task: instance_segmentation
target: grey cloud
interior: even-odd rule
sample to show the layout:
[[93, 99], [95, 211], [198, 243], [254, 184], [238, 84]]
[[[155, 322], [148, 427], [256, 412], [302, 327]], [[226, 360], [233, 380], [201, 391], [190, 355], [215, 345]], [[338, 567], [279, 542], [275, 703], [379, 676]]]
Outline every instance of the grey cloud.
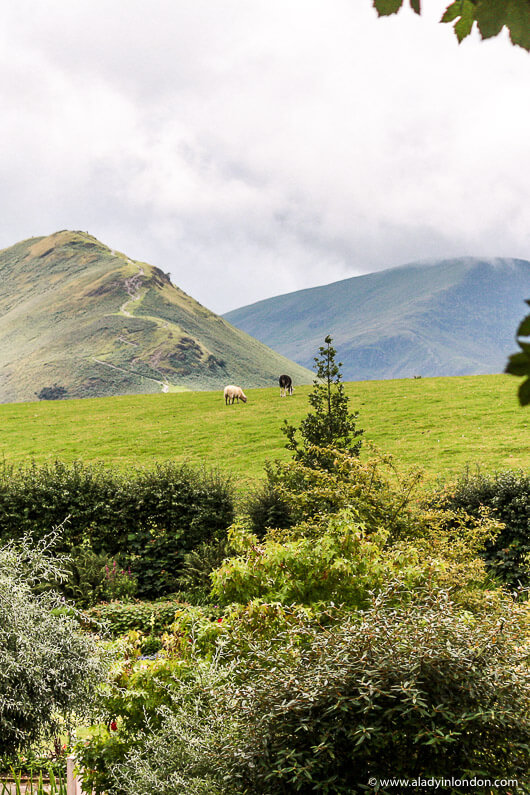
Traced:
[[444, 0], [432, 0], [421, 19], [405, 11], [393, 19], [377, 20], [369, 0], [340, 0], [328, 5], [316, 0], [125, 0], [57, 1], [22, 0], [6, 7], [0, 63], [0, 99], [2, 103], [0, 245], [63, 228], [86, 229], [109, 245], [170, 271], [176, 283], [207, 306], [220, 312], [273, 295], [424, 258], [467, 255], [530, 257], [530, 200], [527, 176], [530, 171], [530, 110], [520, 98], [526, 96], [530, 68], [527, 55], [502, 40], [482, 44], [471, 40], [457, 47], [450, 30], [436, 23]]

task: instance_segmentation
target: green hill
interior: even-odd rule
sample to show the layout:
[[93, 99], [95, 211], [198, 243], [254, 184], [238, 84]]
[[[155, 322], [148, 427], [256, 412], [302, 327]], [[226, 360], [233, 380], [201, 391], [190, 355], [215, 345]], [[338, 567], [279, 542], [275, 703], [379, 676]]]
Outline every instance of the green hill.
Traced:
[[43, 389], [56, 384], [65, 388], [69, 398], [181, 390], [216, 389], [234, 381], [245, 388], [275, 384], [281, 372], [289, 372], [297, 383], [311, 383], [311, 373], [274, 352], [211, 312], [170, 282], [169, 276], [150, 264], [133, 261], [125, 255], [110, 249], [87, 233], [64, 231], [46, 237], [32, 238], [0, 252], [0, 402], [29, 401]]
[[509, 354], [513, 352], [515, 331], [526, 310], [524, 299], [530, 297], [530, 262], [524, 260], [463, 258], [432, 263], [417, 263], [349, 279], [268, 299], [227, 313], [226, 319], [284, 355], [310, 368], [312, 357], [326, 334], [331, 334], [343, 365], [344, 377], [349, 380], [400, 378], [416, 375], [435, 376], [499, 373], [503, 371]]

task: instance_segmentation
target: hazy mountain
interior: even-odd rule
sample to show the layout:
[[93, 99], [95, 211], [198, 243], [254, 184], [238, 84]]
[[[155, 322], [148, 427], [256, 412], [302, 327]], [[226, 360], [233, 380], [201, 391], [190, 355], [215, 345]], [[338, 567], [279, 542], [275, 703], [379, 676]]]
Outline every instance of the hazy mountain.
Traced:
[[55, 384], [66, 388], [68, 398], [163, 391], [179, 388], [217, 389], [232, 381], [244, 387], [273, 385], [282, 372], [288, 372], [300, 383], [311, 382], [311, 374], [215, 315], [171, 283], [169, 277], [156, 267], [131, 260], [125, 255], [111, 250], [87, 233], [64, 231], [46, 237], [32, 238], [0, 252], [0, 402], [34, 400], [36, 393]]
[[503, 371], [508, 354], [514, 350], [514, 333], [527, 308], [523, 300], [530, 297], [530, 262], [518, 259], [494, 259], [462, 258], [428, 263], [420, 262], [344, 280], [324, 286], [295, 292], [262, 301], [227, 313], [224, 317], [235, 325], [284, 355], [308, 367], [312, 366], [315, 351], [328, 333], [333, 336], [346, 380], [361, 380], [408, 377], [415, 375], [438, 376], [497, 373]]

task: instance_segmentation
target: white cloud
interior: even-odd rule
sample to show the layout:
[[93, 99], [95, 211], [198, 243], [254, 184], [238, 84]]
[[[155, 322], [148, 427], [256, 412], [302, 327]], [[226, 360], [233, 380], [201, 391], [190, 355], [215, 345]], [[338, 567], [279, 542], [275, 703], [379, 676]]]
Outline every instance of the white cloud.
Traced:
[[180, 0], [48, 1], [22, 0], [4, 10], [0, 89], [3, 117], [0, 133], [3, 198], [0, 245], [7, 246], [22, 238], [66, 228], [86, 229], [108, 244], [171, 272], [175, 283], [218, 312], [271, 295], [417, 259], [465, 254], [530, 257], [530, 199], [527, 176], [530, 171], [530, 109], [526, 100], [530, 57], [503, 38], [482, 44], [474, 37], [458, 47], [450, 29], [437, 23], [444, 2], [432, 0], [421, 19], [406, 10], [393, 18], [378, 20], [369, 0]]

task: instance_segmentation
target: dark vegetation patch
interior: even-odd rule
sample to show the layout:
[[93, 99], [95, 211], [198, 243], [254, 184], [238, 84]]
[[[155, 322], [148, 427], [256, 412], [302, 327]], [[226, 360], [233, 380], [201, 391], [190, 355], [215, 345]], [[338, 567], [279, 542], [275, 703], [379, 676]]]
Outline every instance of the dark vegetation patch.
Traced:
[[503, 523], [504, 527], [496, 538], [486, 546], [483, 556], [490, 570], [506, 584], [514, 588], [521, 586], [528, 587], [530, 583], [528, 562], [530, 553], [530, 476], [522, 471], [504, 470], [491, 475], [478, 472], [474, 474], [467, 472], [454, 484], [444, 489], [434, 501], [446, 509], [464, 511], [472, 517], [478, 517], [486, 510]]
[[75, 462], [69, 465], [56, 461], [51, 464], [11, 467], [5, 466], [0, 473], [0, 543], [27, 536], [36, 541], [46, 536], [52, 528], [62, 525], [61, 539], [57, 552], [69, 552], [86, 544], [94, 554], [104, 554], [109, 560], [116, 559], [122, 569], [130, 569], [137, 579], [138, 595], [147, 598], [157, 597], [174, 589], [185, 555], [201, 543], [223, 538], [235, 514], [230, 482], [215, 473], [195, 470], [185, 465], [160, 464], [151, 469], [120, 471], [101, 466]]

